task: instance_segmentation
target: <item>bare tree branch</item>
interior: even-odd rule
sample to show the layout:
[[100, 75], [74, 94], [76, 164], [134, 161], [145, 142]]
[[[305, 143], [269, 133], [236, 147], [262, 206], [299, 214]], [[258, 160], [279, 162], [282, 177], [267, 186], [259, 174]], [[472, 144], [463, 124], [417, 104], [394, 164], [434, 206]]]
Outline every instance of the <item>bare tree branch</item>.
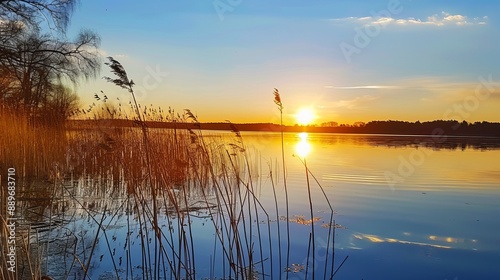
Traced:
[[42, 21], [47, 23], [48, 26], [62, 32], [65, 32], [72, 13], [77, 3], [77, 0], [0, 0], [0, 19], [7, 21], [20, 21], [36, 29]]

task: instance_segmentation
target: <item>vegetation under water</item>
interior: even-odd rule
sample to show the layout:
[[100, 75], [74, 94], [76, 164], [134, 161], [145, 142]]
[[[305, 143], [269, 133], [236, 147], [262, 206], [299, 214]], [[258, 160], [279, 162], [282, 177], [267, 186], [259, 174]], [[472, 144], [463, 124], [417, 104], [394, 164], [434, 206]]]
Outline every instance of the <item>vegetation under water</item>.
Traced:
[[[0, 137], [2, 170], [14, 167], [17, 171], [16, 216], [18, 220], [16, 231], [17, 271], [10, 271], [6, 253], [7, 239], [2, 238], [1, 245], [2, 262], [0, 266], [4, 279], [28, 278], [41, 279], [42, 275], [56, 273], [58, 277], [73, 277], [85, 279], [95, 273], [95, 262], [108, 258], [113, 267], [113, 278], [174, 279], [196, 279], [201, 277], [231, 279], [251, 279], [285, 277], [290, 273], [297, 273], [297, 265], [290, 263], [291, 248], [289, 223], [296, 220], [310, 227], [308, 252], [312, 257], [312, 261], [302, 265], [306, 272], [314, 274], [319, 267], [314, 258], [314, 240], [318, 237], [314, 230], [316, 219], [311, 203], [310, 217], [289, 217], [287, 199], [285, 203], [286, 214], [281, 213], [278, 206], [280, 193], [288, 191], [278, 189], [276, 176], [269, 172], [274, 194], [274, 209], [266, 209], [260, 202], [255, 182], [259, 175], [256, 157], [246, 145], [238, 129], [230, 125], [235, 135], [231, 139], [204, 135], [197, 118], [188, 110], [174, 120], [179, 122], [190, 121], [194, 128], [180, 129], [154, 129], [148, 126], [135, 101], [133, 86], [120, 64], [110, 57], [110, 66], [120, 79], [110, 81], [127, 89], [134, 99], [132, 107], [136, 111], [135, 126], [119, 127], [104, 119], [92, 122], [93, 126], [75, 130], [60, 125], [54, 126], [33, 122], [30, 115], [4, 107], [1, 111], [0, 126], [3, 132]], [[322, 238], [326, 241], [326, 257], [321, 266], [321, 277], [331, 279], [334, 274], [333, 248], [335, 229], [333, 210], [330, 204], [330, 216], [321, 227], [329, 229]], [[214, 237], [212, 254], [200, 264], [197, 238], [207, 233], [196, 230], [200, 212], [204, 215], [203, 224], [210, 224]], [[123, 246], [124, 255], [118, 256], [110, 245], [117, 237], [108, 235], [111, 225], [125, 221], [127, 229]], [[2, 209], [2, 235], [9, 233], [6, 209]], [[55, 268], [49, 260], [63, 256], [64, 268]], [[96, 256], [98, 244], [107, 244], [107, 253]], [[141, 249], [135, 250], [131, 236], [138, 236]], [[86, 227], [96, 228], [94, 236], [88, 236]], [[83, 218], [89, 222], [82, 228], [75, 227]], [[78, 192], [78, 184], [87, 185], [85, 193]], [[200, 265], [211, 269], [200, 274]], [[6, 201], [7, 195], [2, 187], [2, 201]], [[106, 196], [101, 202], [88, 200]], [[286, 223], [286, 229], [280, 229], [280, 223]], [[304, 161], [306, 174], [311, 173]], [[138, 260], [141, 270], [134, 265]]]

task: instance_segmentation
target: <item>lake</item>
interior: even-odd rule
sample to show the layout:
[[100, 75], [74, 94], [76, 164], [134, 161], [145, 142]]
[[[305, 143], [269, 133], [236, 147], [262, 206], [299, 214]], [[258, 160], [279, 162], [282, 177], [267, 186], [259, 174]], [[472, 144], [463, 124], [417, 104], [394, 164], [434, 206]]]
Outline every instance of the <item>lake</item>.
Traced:
[[[306, 157], [308, 166], [324, 188], [334, 207], [336, 222], [344, 227], [336, 232], [335, 252], [338, 256], [350, 256], [335, 277], [339, 279], [500, 279], [500, 268], [496, 265], [500, 257], [500, 241], [498, 237], [500, 208], [500, 151], [495, 139], [458, 138], [436, 139], [429, 137], [401, 136], [308, 134], [306, 140], [295, 135], [287, 135], [285, 143], [288, 153], [300, 153], [300, 149], [310, 149]], [[289, 183], [293, 186], [292, 197], [293, 212], [307, 213], [304, 203], [304, 173], [302, 163], [290, 156], [288, 161]], [[277, 140], [267, 143], [266, 137], [252, 136], [250, 141], [265, 142], [262, 155], [278, 150]], [[317, 209], [324, 207], [318, 198]]]
[[[145, 274], [145, 265], [159, 262], [165, 279], [173, 277], [168, 271], [189, 264], [186, 270], [195, 271], [190, 277], [197, 279], [227, 279], [232, 277], [230, 264], [224, 261], [240, 241], [251, 254], [234, 253], [234, 263], [247, 263], [251, 257], [253, 265], [236, 269], [256, 271], [252, 277], [260, 279], [284, 279], [287, 274], [289, 279], [328, 279], [334, 270], [336, 279], [500, 279], [500, 237], [500, 139], [387, 135], [309, 134], [286, 133], [283, 138], [288, 196], [285, 198], [281, 151], [281, 137], [279, 133], [242, 132], [240, 138], [229, 132], [203, 132], [207, 139], [214, 134], [246, 156], [248, 173], [237, 188], [252, 189], [251, 193], [235, 192], [227, 195], [242, 203], [217, 210], [217, 205], [223, 203], [215, 190], [177, 188], [171, 191], [174, 195], [184, 192], [186, 209], [176, 210], [183, 214], [181, 227], [174, 226], [181, 218], [166, 207], [158, 214], [159, 228], [165, 243], [164, 247], [154, 247], [155, 233], [153, 228], [143, 228], [140, 223], [149, 217], [146, 210], [137, 214], [127, 195], [126, 186], [100, 178], [72, 178], [64, 182], [65, 190], [49, 215], [63, 214], [58, 224], [52, 221], [49, 229], [39, 230], [38, 241], [47, 245], [50, 255], [43, 264], [50, 275], [68, 275], [81, 279], [83, 266], [89, 264], [89, 274], [93, 279], [138, 278], [151, 277], [155, 274]], [[164, 250], [166, 255], [176, 255], [174, 248], [184, 248], [178, 262], [155, 257], [155, 251]], [[224, 217], [234, 210], [246, 218], [233, 227], [232, 220]], [[334, 209], [332, 224], [328, 201]], [[287, 272], [287, 245], [290, 249]], [[228, 150], [228, 158], [237, 157]], [[286, 202], [288, 197], [288, 220]]]

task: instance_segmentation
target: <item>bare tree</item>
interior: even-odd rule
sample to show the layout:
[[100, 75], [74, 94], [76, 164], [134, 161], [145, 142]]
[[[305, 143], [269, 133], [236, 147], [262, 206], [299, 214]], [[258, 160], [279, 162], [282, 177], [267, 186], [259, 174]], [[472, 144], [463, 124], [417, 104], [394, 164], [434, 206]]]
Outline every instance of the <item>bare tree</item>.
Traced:
[[55, 125], [59, 124], [63, 122], [70, 116], [71, 112], [77, 109], [79, 100], [78, 96], [69, 88], [61, 84], [57, 84], [52, 86], [50, 93], [44, 100], [40, 105], [39, 115], [37, 115], [39, 122], [43, 122], [45, 123], [50, 122], [50, 124]]
[[53, 84], [57, 84], [63, 82], [69, 82], [77, 86], [79, 79], [88, 79], [97, 75], [100, 68], [100, 59], [98, 51], [99, 37], [94, 33], [86, 31], [79, 34], [76, 40], [72, 42], [56, 40], [49, 35], [41, 35], [36, 32], [28, 32], [19, 34], [3, 46], [5, 55], [0, 60], [0, 66], [4, 69], [9, 69], [15, 80], [15, 85], [18, 94], [10, 97], [9, 103], [13, 104], [17, 107], [23, 106], [27, 110], [39, 107], [50, 92]]
[[[41, 30], [48, 27], [59, 32], [59, 35], [64, 34], [77, 0], [0, 0], [0, 101], [3, 106], [8, 106], [20, 109], [34, 117], [39, 117], [56, 114], [61, 118], [68, 117], [68, 109], [75, 105], [77, 96], [64, 85], [78, 85], [79, 81], [88, 79], [97, 76], [101, 65], [101, 61], [98, 49], [100, 38], [96, 33], [89, 31], [81, 31], [74, 40], [70, 41], [54, 33], [42, 34]], [[51, 110], [50, 114], [42, 111]]]
[[15, 89], [14, 91], [15, 85], [15, 77], [11, 71], [7, 68], [2, 66], [0, 66], [0, 101], [8, 100], [9, 99], [16, 94]]
[[63, 32], [65, 31], [70, 19], [72, 13], [77, 3], [77, 0], [0, 0], [0, 18], [4, 21], [21, 22], [30, 27], [30, 29], [38, 29], [41, 22], [45, 22], [50, 28]]

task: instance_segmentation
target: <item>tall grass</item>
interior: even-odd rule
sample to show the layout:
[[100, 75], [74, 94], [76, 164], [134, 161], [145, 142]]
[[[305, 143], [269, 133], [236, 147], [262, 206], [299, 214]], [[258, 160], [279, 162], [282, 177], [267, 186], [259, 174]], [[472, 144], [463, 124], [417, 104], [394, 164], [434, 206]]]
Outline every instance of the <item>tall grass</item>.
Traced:
[[[26, 255], [31, 262], [28, 266], [35, 280], [46, 274], [63, 279], [90, 279], [104, 262], [111, 268], [110, 277], [121, 279], [196, 279], [207, 276], [211, 279], [271, 279], [289, 277], [291, 251], [289, 206], [283, 131], [281, 137], [282, 168], [286, 211], [286, 259], [283, 260], [281, 224], [283, 220], [278, 211], [278, 197], [281, 192], [276, 186], [271, 165], [269, 176], [273, 193], [274, 209], [266, 209], [259, 196], [257, 157], [246, 144], [236, 125], [232, 124], [233, 136], [207, 135], [200, 129], [189, 129], [182, 124], [190, 122], [199, 128], [198, 118], [189, 109], [180, 114], [173, 111], [142, 107], [135, 100], [134, 85], [119, 62], [109, 57], [109, 65], [116, 77], [106, 79], [126, 90], [132, 100], [128, 106], [102, 104], [80, 112], [80, 117], [95, 120], [81, 126], [75, 125], [67, 129], [30, 126], [26, 118], [10, 112], [0, 125], [9, 129], [9, 123], [19, 122], [19, 126], [2, 135], [2, 162], [22, 167], [25, 177], [51, 178], [50, 184], [44, 187], [48, 200], [29, 199], [29, 193], [39, 192], [41, 185], [37, 182], [26, 185], [24, 209], [41, 209], [31, 218], [26, 218], [27, 228], [24, 235]], [[173, 129], [157, 129], [148, 127], [148, 120], [165, 120], [179, 124]], [[311, 223], [312, 229], [310, 251], [314, 257], [315, 238], [312, 202], [310, 199]], [[135, 125], [119, 127], [112, 118], [122, 118], [134, 121]], [[327, 250], [333, 248], [334, 226], [329, 226]], [[201, 229], [213, 234], [208, 254], [206, 244], [199, 243], [207, 235]], [[275, 102], [282, 116], [283, 107], [279, 93], [275, 89]], [[330, 274], [325, 265], [324, 280], [333, 276], [333, 251]], [[310, 193], [309, 178], [312, 174], [305, 163], [308, 188]], [[331, 210], [330, 225], [334, 225], [333, 210], [328, 201]], [[11, 141], [17, 137], [22, 140], [19, 144]], [[313, 259], [310, 270], [315, 278]], [[60, 262], [61, 268], [54, 268], [54, 262]], [[11, 147], [20, 147], [12, 153]], [[37, 248], [37, 254], [28, 254]], [[209, 254], [208, 260], [200, 258]]]
[[2, 166], [4, 172], [8, 167], [16, 167], [18, 175], [25, 178], [33, 177], [52, 178], [54, 175], [54, 167], [64, 159], [66, 145], [64, 131], [61, 127], [55, 127], [38, 124], [23, 110], [15, 110], [0, 104], [0, 162], [8, 166]]
[[[45, 124], [38, 123], [24, 110], [11, 108], [0, 103], [0, 195], [2, 207], [0, 211], [1, 234], [0, 243], [0, 274], [5, 279], [23, 279], [27, 277], [39, 280], [41, 268], [40, 264], [41, 252], [36, 249], [39, 243], [30, 241], [33, 237], [29, 231], [29, 225], [16, 221], [16, 242], [18, 255], [16, 264], [25, 264], [22, 271], [16, 270], [13, 274], [7, 270], [7, 250], [10, 246], [8, 242], [7, 219], [5, 203], [7, 198], [6, 186], [6, 175], [9, 168], [16, 168], [16, 198], [17, 209], [24, 209], [20, 194], [28, 187], [22, 179], [43, 178], [47, 180], [52, 180], [57, 176], [60, 169], [60, 165], [64, 160], [67, 142], [64, 130], [60, 127], [49, 126]], [[17, 210], [15, 218], [21, 218], [29, 213]], [[43, 196], [47, 190], [45, 189], [38, 193], [38, 196]], [[28, 199], [39, 200], [37, 197]]]
[[[277, 106], [280, 113], [280, 124], [281, 132], [280, 130], [281, 138], [281, 152], [282, 164], [283, 182], [285, 195], [286, 217], [287, 217], [286, 222], [287, 247], [286, 254], [286, 279], [288, 279], [288, 275], [289, 271], [288, 269], [290, 266], [290, 231], [289, 216], [290, 218], [289, 211], [289, 202], [287, 185], [287, 181], [285, 159], [284, 137], [283, 114], [283, 105], [280, 94], [279, 95], [279, 90], [275, 88], [274, 91], [274, 102]], [[279, 227], [278, 230], [279, 232]]]

